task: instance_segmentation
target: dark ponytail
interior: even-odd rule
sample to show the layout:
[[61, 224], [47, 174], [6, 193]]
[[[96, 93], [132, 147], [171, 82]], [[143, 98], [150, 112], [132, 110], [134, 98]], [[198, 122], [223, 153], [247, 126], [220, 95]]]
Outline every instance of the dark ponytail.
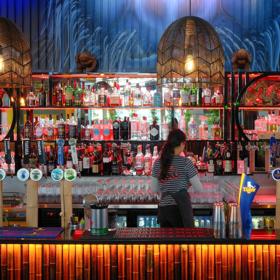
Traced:
[[164, 179], [168, 177], [168, 173], [172, 160], [174, 153], [174, 149], [179, 146], [180, 146], [181, 143], [186, 141], [186, 136], [184, 132], [179, 129], [173, 129], [169, 134], [167, 140], [162, 149], [160, 159], [160, 174], [159, 178], [160, 180]]

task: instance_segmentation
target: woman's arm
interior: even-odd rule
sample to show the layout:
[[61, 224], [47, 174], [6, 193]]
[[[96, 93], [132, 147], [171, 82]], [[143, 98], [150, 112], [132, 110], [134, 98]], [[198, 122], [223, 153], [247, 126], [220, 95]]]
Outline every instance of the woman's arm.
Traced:
[[198, 175], [193, 176], [191, 179], [190, 177], [190, 182], [193, 188], [196, 192], [201, 192], [203, 191], [203, 187], [199, 179]]

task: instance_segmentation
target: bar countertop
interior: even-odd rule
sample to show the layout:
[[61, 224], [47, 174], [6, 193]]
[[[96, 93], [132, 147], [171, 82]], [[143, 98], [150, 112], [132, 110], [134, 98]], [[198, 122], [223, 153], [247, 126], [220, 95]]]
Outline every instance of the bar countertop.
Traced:
[[[43, 237], [37, 238], [36, 233], [26, 237], [23, 235], [18, 237], [0, 236], [0, 244], [62, 244], [280, 244], [280, 232], [272, 230], [271, 231], [259, 230], [253, 230], [252, 234], [250, 239], [214, 238], [213, 231], [212, 229], [193, 228], [124, 228], [112, 231], [105, 235], [92, 235], [89, 231], [83, 232], [78, 230], [78, 231], [71, 232], [68, 230], [63, 231], [54, 238], [52, 237]], [[5, 228], [5, 230], [12, 230], [12, 228]]]

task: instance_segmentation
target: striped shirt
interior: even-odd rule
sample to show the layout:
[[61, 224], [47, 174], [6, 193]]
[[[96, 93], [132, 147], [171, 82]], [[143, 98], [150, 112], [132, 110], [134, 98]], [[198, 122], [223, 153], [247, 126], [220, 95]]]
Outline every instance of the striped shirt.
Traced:
[[[198, 173], [191, 160], [187, 158], [175, 155], [174, 155], [169, 169], [167, 178], [162, 180], [158, 180], [159, 187], [161, 192], [169, 192], [174, 193], [188, 187], [191, 178], [198, 174]], [[172, 197], [171, 195], [167, 195], [163, 197], [162, 196], [160, 201], [159, 206], [163, 206], [176, 205], [176, 201]], [[157, 159], [154, 164], [152, 173], [152, 177], [159, 178], [160, 172], [160, 159]]]

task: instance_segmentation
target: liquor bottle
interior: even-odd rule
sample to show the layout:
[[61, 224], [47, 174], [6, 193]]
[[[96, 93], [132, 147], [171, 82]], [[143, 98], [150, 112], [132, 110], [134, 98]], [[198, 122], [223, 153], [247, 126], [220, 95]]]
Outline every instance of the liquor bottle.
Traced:
[[133, 105], [133, 101], [132, 99], [130, 103], [131, 87], [129, 80], [126, 80], [126, 82], [123, 93], [123, 106], [127, 107], [132, 105], [129, 104], [132, 103]]
[[74, 116], [74, 113], [72, 113], [71, 117], [68, 123], [69, 133], [69, 139], [72, 138], [77, 138], [77, 123]]
[[141, 88], [139, 84], [140, 83], [137, 83], [135, 88], [134, 95], [134, 106], [137, 107], [142, 107], [143, 105], [142, 94], [143, 96]]
[[204, 88], [202, 92], [202, 105], [205, 106], [210, 106], [211, 104], [211, 90], [208, 88]]
[[79, 107], [81, 106], [82, 90], [78, 85], [75, 80], [74, 82], [74, 90], [73, 94], [74, 100], [74, 105], [75, 107]]
[[186, 132], [186, 120], [185, 115], [183, 109], [181, 112], [181, 116], [179, 120], [178, 126], [180, 130], [182, 130], [185, 134]]
[[130, 139], [130, 128], [129, 130], [130, 126], [129, 119], [126, 117], [124, 117], [124, 119], [120, 124], [120, 135], [122, 140], [126, 140]]
[[176, 106], [180, 106], [181, 100], [180, 91], [177, 84], [175, 84], [175, 85], [172, 92], [173, 96], [173, 106], [178, 107]]
[[36, 168], [38, 164], [38, 155], [36, 154], [37, 148], [36, 150], [36, 145], [32, 144], [34, 145], [31, 145], [31, 152], [29, 156], [29, 167], [32, 168]]
[[92, 121], [92, 131], [91, 136], [92, 134], [92, 140], [96, 141], [100, 141], [101, 139], [101, 134], [100, 123], [99, 125], [98, 120], [94, 120], [96, 121]]
[[31, 121], [30, 120], [30, 115], [31, 114], [27, 113], [27, 119], [24, 125], [23, 131], [22, 135], [23, 133], [23, 138], [26, 139], [32, 139], [33, 137], [33, 126]]
[[104, 120], [103, 123], [103, 140], [109, 141], [107, 140], [113, 140], [113, 126], [111, 121], [109, 120]]
[[105, 92], [105, 88], [103, 87], [102, 86], [100, 90], [98, 90], [98, 106], [102, 107], [106, 107], [107, 105], [107, 96]]
[[91, 168], [92, 174], [96, 176], [96, 175], [100, 175], [101, 171], [101, 156], [99, 152], [97, 147], [95, 146], [91, 161]]
[[223, 161], [224, 173], [227, 174], [231, 174], [232, 172], [232, 160], [233, 162], [232, 156], [232, 152], [229, 146], [225, 142], [225, 148], [223, 157]]
[[55, 134], [53, 122], [52, 115], [49, 115], [49, 118], [45, 124], [45, 138], [48, 140], [55, 140]]
[[125, 151], [124, 162], [125, 168], [126, 166], [126, 171], [129, 171], [126, 173], [130, 174], [130, 169], [132, 168], [133, 162], [133, 155], [131, 151], [131, 146], [128, 142], [127, 147]]
[[221, 138], [221, 128], [219, 124], [220, 123], [217, 123], [213, 125], [212, 128], [212, 135], [214, 140], [220, 140]]
[[157, 123], [156, 119], [154, 119], [152, 125], [150, 125], [150, 140], [159, 140], [160, 131], [159, 129], [159, 125]]
[[119, 85], [115, 82], [114, 83], [113, 93], [110, 96], [109, 101], [109, 105], [112, 106], [120, 106], [121, 104], [119, 89]]
[[2, 106], [5, 107], [10, 107], [11, 100], [8, 93], [6, 92], [8, 91], [3, 90], [2, 99]]
[[144, 174], [148, 176], [150, 176], [152, 171], [152, 156], [150, 151], [150, 147], [148, 144], [146, 147], [146, 150], [144, 158]]
[[142, 145], [138, 145], [137, 148], [137, 153], [135, 159], [135, 166], [134, 166], [136, 173], [136, 175], [143, 175], [144, 167], [144, 156], [142, 152]]
[[61, 112], [61, 116], [56, 123], [57, 133], [57, 138], [61, 139], [65, 139], [66, 134], [65, 133], [65, 122], [63, 118], [63, 114]]
[[46, 107], [47, 101], [47, 95], [44, 89], [43, 84], [39, 91], [37, 95], [38, 101], [38, 106], [41, 107]]
[[153, 150], [152, 163], [152, 168], [154, 164], [154, 163], [158, 157], [158, 146], [154, 146]]
[[82, 105], [87, 107], [88, 106], [94, 106], [91, 102], [91, 92], [90, 85], [88, 85], [86, 90], [85, 93], [84, 97], [82, 101]]
[[121, 160], [121, 157], [120, 157], [118, 148], [116, 144], [113, 144], [113, 149], [112, 166], [112, 175], [119, 175], [122, 173], [121, 162], [122, 164]]
[[77, 149], [78, 157], [78, 170], [80, 174], [83, 172], [83, 156], [85, 148], [84, 150], [83, 146], [79, 146]]
[[120, 138], [120, 121], [121, 120], [117, 119], [113, 121], [113, 139], [115, 140], [119, 140]]
[[68, 79], [68, 83], [65, 89], [65, 104], [68, 108], [69, 107], [73, 106], [73, 88], [70, 84], [69, 80]]
[[61, 107], [65, 104], [63, 104], [64, 96], [63, 97], [64, 93], [61, 85], [61, 83], [58, 83], [57, 89], [56, 92], [56, 105], [57, 107]]
[[188, 124], [188, 136], [189, 140], [197, 140], [198, 138], [198, 127], [193, 117], [192, 116]]
[[133, 113], [132, 118], [130, 122], [131, 140], [138, 140], [140, 139], [139, 135], [140, 137], [139, 128], [140, 125], [137, 114], [135, 113]]
[[148, 140], [149, 138], [149, 126], [147, 121], [147, 117], [145, 116], [143, 116], [143, 118], [142, 122], [139, 122], [140, 128], [140, 135], [139, 135], [142, 140]]
[[42, 139], [43, 137], [43, 126], [42, 121], [44, 121], [40, 118], [39, 120], [38, 117], [36, 117], [34, 125], [34, 133], [35, 139]]
[[95, 92], [95, 88], [93, 85], [91, 89], [90, 102], [90, 106], [97, 106], [98, 104], [98, 97], [96, 91]]
[[190, 100], [191, 104], [191, 106], [197, 106], [198, 104], [197, 105], [198, 90], [197, 88], [193, 86], [191, 90]]
[[68, 147], [69, 148], [66, 154], [66, 168], [73, 168], [73, 163], [72, 159], [71, 152], [70, 148]]
[[169, 132], [169, 126], [166, 120], [166, 118], [164, 118], [162, 123], [161, 126], [161, 139], [163, 140], [167, 140], [167, 139]]
[[181, 89], [180, 93], [181, 95], [181, 105], [184, 106], [190, 106], [190, 88], [189, 88], [185, 86]]
[[215, 164], [215, 175], [223, 175], [223, 159], [221, 153], [220, 147], [217, 144], [216, 146], [216, 150], [214, 154]]
[[144, 91], [143, 92], [143, 106], [149, 107], [147, 106], [152, 106], [153, 102], [152, 103], [153, 99], [152, 101], [153, 98], [152, 97], [151, 88], [149, 87]]
[[33, 107], [38, 106], [38, 102], [36, 101], [38, 101], [35, 94], [34, 95], [33, 89], [27, 94], [26, 99], [26, 103], [27, 107]]
[[172, 87], [168, 86], [170, 87], [164, 89], [164, 106], [172, 106]]
[[153, 106], [156, 107], [162, 107], [162, 96], [160, 92], [158, 91], [156, 91], [154, 95], [153, 102]]
[[102, 161], [103, 159], [103, 175], [105, 175], [107, 176], [112, 174], [112, 153], [109, 144], [105, 144], [105, 146]]
[[201, 124], [199, 126], [199, 139], [202, 140], [207, 140], [208, 138], [208, 126], [206, 122], [206, 120], [207, 118], [203, 116], [200, 117], [201, 121]]
[[82, 139], [86, 141], [90, 141], [91, 139], [91, 135], [92, 127], [90, 125], [88, 120], [87, 120], [82, 132], [83, 137]]
[[47, 165], [48, 173], [50, 174], [55, 167], [56, 163], [55, 165], [55, 155], [53, 146], [48, 146], [47, 151]]
[[86, 176], [88, 176], [90, 173], [90, 156], [88, 152], [88, 148], [86, 146], [85, 151], [83, 157], [83, 167], [82, 174]]
[[207, 159], [207, 169], [208, 173], [213, 174], [214, 174], [215, 170], [214, 159], [214, 154], [213, 149], [210, 143], [208, 141], [206, 149], [206, 158], [203, 160], [206, 161]]

